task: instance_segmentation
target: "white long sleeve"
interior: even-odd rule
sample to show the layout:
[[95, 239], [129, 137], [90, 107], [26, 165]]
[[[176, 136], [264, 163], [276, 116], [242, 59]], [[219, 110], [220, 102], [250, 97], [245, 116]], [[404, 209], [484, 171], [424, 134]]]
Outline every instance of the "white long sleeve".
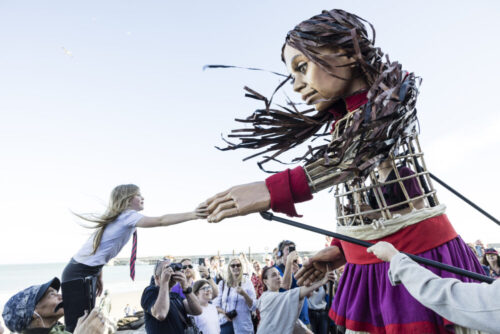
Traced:
[[393, 257], [390, 263], [389, 278], [392, 284], [402, 283], [411, 295], [426, 307], [452, 322], [461, 326], [491, 333], [500, 333], [500, 279], [491, 284], [483, 283], [466, 283], [450, 278], [441, 278], [413, 261], [406, 255], [400, 253]]

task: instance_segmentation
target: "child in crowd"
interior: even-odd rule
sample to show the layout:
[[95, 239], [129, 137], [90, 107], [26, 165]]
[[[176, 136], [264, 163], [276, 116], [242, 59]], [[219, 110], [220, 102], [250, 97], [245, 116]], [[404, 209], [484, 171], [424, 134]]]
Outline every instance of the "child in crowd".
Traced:
[[[148, 228], [173, 225], [187, 221], [206, 217], [206, 211], [204, 207], [199, 207], [192, 212], [169, 214], [157, 217], [148, 217], [138, 213], [144, 209], [144, 198], [141, 194], [138, 186], [132, 184], [118, 185], [113, 189], [107, 209], [104, 214], [95, 216], [76, 215], [87, 221], [94, 223], [96, 231], [92, 235], [72, 258], [64, 270], [62, 276], [62, 283], [92, 276], [94, 278], [93, 291], [94, 298], [100, 295], [103, 290], [102, 267], [109, 261], [117, 255], [133, 235], [132, 255], [130, 262], [130, 278], [135, 279], [135, 258], [137, 247], [137, 236], [136, 227]], [[66, 329], [71, 332], [74, 330], [78, 317], [84, 313], [84, 307], [70, 305], [82, 291], [65, 291], [63, 283], [63, 294], [68, 293], [75, 298], [65, 301], [65, 315]]]
[[194, 317], [196, 325], [203, 334], [219, 334], [220, 330], [218, 312], [216, 306], [210, 302], [213, 298], [213, 289], [211, 285], [208, 280], [202, 279], [195, 282], [193, 287], [193, 291], [199, 301], [202, 308], [202, 314]]

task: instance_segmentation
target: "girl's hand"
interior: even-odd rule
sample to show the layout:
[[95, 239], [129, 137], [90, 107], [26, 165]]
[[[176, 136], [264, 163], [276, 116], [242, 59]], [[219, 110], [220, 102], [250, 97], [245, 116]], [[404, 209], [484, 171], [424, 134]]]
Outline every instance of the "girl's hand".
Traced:
[[207, 218], [208, 214], [207, 205], [204, 203], [200, 203], [194, 211], [194, 219], [203, 219]]
[[247, 215], [251, 213], [264, 211], [270, 209], [270, 194], [264, 181], [235, 186], [208, 199], [207, 198], [206, 204], [208, 207], [209, 216], [207, 218], [208, 222], [215, 223], [230, 217]]

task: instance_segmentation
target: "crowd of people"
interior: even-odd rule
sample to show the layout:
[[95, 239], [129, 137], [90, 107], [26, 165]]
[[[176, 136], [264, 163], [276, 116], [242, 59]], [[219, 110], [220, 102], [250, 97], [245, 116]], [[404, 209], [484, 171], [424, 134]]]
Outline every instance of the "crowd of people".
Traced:
[[[250, 259], [243, 253], [226, 261], [225, 257], [214, 256], [199, 260], [195, 266], [191, 259], [185, 258], [177, 262], [172, 258], [161, 259], [155, 266], [150, 286], [146, 287], [140, 300], [145, 316], [145, 329], [148, 334], [165, 333], [183, 333], [187, 329], [196, 327], [198, 331], [205, 334], [234, 333], [239, 334], [264, 333], [336, 333], [336, 326], [328, 316], [329, 302], [341, 277], [343, 267], [328, 271], [324, 278], [309, 286], [298, 287], [295, 275], [306, 258], [299, 256], [295, 242], [283, 239], [271, 253], [264, 256], [264, 264], [255, 259]], [[46, 283], [29, 287], [13, 296], [5, 306], [3, 315], [6, 326], [13, 332], [36, 334], [38, 328], [49, 328], [51, 333], [69, 333], [59, 321], [64, 315], [62, 296], [58, 293], [61, 283], [57, 277]], [[404, 271], [406, 265], [423, 280], [431, 274], [405, 257], [397, 256], [398, 265], [393, 259], [398, 253], [391, 244], [377, 245], [368, 250], [391, 264], [391, 269], [388, 273], [391, 281], [401, 283], [422, 302], [432, 294], [434, 300], [425, 305], [432, 309], [438, 291], [446, 291], [441, 288], [426, 293], [427, 297], [417, 295], [423, 292], [415, 286], [413, 275]], [[101, 307], [96, 307], [79, 318], [72, 333], [108, 333], [116, 330], [116, 325], [110, 321]], [[500, 257], [495, 248], [485, 247], [478, 241], [468, 244], [483, 265], [486, 275], [496, 279], [500, 277], [499, 273]], [[131, 308], [127, 305], [127, 316], [132, 315]], [[449, 320], [457, 317], [450, 313]], [[469, 300], [471, 307], [477, 307]]]
[[[294, 276], [304, 260], [297, 251], [295, 243], [289, 240], [282, 240], [272, 253], [264, 257], [265, 264], [253, 259], [248, 259], [244, 253], [232, 258], [226, 263], [225, 258], [214, 256], [201, 260], [199, 265], [195, 268], [190, 259], [183, 259], [176, 263], [174, 259], [164, 259], [158, 262], [154, 270], [154, 279], [149, 287], [145, 289], [140, 302], [146, 314], [146, 329], [148, 333], [182, 333], [187, 327], [196, 326], [202, 333], [211, 334], [241, 333], [241, 334], [282, 332], [287, 334], [291, 329], [298, 333], [328, 333], [329, 327], [333, 326], [327, 316], [328, 301], [332, 291], [326, 282], [332, 282], [334, 287], [340, 277], [342, 270], [332, 271], [323, 279], [308, 287], [299, 287]], [[158, 303], [161, 298], [164, 303], [169, 303], [168, 306]]]

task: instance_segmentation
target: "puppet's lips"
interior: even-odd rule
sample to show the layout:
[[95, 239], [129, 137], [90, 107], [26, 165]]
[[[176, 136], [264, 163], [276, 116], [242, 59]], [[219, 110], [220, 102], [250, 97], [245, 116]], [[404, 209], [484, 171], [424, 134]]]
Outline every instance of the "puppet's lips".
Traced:
[[308, 104], [314, 99], [312, 99], [316, 94], [318, 92], [314, 91], [312, 91], [302, 96], [303, 101], [304, 101]]

